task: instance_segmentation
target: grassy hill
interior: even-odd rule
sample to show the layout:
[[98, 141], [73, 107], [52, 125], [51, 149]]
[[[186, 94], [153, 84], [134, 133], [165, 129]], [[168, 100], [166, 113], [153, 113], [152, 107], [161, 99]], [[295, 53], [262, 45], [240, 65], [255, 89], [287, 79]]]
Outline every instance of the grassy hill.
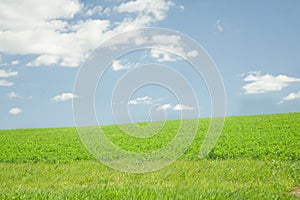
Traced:
[[[75, 128], [36, 129], [0, 130], [0, 199], [138, 199], [274, 199], [294, 199], [297, 193], [293, 194], [300, 186], [300, 113], [234, 117], [227, 117], [222, 134], [215, 147], [205, 159], [199, 159], [198, 154], [211, 119], [199, 119], [200, 125], [196, 137], [189, 149], [178, 161], [159, 171], [143, 174], [132, 174], [116, 171], [105, 166], [96, 160], [84, 147], [80, 140]], [[126, 150], [137, 152], [149, 152], [161, 148], [173, 138], [180, 121], [167, 121], [161, 132], [150, 138], [142, 139], [129, 136], [123, 133], [118, 126], [106, 126], [102, 127], [108, 137], [117, 145]]]

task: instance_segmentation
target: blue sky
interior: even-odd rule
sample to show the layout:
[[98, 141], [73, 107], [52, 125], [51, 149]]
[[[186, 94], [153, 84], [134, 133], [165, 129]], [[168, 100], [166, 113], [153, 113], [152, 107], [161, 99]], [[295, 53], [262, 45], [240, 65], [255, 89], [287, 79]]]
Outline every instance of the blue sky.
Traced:
[[[36, 127], [57, 127], [74, 126], [72, 107], [72, 99], [82, 98], [73, 91], [73, 85], [81, 64], [85, 62], [93, 49], [106, 40], [123, 32], [143, 27], [158, 27], [172, 29], [187, 35], [203, 46], [216, 64], [223, 80], [227, 98], [227, 116], [290, 112], [300, 112], [300, 62], [299, 58], [300, 46], [300, 2], [296, 0], [280, 1], [273, 0], [259, 1], [201, 1], [195, 0], [177, 1], [165, 0], [159, 1], [143, 0], [127, 1], [115, 0], [93, 1], [60, 0], [44, 1], [19, 1], [13, 0], [0, 2], [0, 129], [6, 129]], [[191, 112], [197, 108], [201, 111], [200, 117], [209, 117], [211, 112], [210, 97], [202, 78], [194, 75], [187, 63], [168, 54], [143, 50], [113, 61], [109, 69], [97, 89], [95, 97], [95, 110], [101, 124], [115, 124], [109, 104], [129, 106], [130, 114], [134, 122], [141, 121], [149, 121], [151, 117], [173, 119], [179, 118], [182, 111]], [[166, 65], [177, 70], [187, 78], [197, 94], [198, 105], [193, 105], [189, 102], [178, 102], [175, 95], [166, 88], [156, 85], [145, 86], [133, 93], [130, 99], [111, 101], [111, 92], [120, 77], [142, 62]], [[120, 113], [120, 123], [126, 122]]]

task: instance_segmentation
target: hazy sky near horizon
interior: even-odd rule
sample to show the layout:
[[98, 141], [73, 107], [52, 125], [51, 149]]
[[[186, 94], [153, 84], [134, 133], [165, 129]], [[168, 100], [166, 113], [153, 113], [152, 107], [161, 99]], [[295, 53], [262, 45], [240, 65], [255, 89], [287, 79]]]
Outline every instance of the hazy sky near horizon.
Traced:
[[[57, 127], [74, 126], [72, 107], [72, 99], [82, 98], [73, 91], [74, 82], [81, 65], [95, 48], [108, 39], [123, 32], [143, 27], [160, 27], [178, 31], [190, 37], [202, 46], [208, 53], [218, 68], [224, 83], [227, 99], [227, 116], [291, 112], [300, 112], [300, 19], [300, 1], [294, 0], [281, 1], [277, 0], [249, 1], [231, 0], [227, 1], [177, 0], [105, 0], [101, 1], [89, 0], [53, 0], [49, 1], [35, 0], [26, 1], [10, 0], [0, 2], [0, 129], [6, 129], [36, 127]], [[163, 112], [170, 119], [178, 119], [181, 111], [192, 111], [199, 107], [201, 117], [209, 117], [211, 109], [209, 95], [201, 77], [195, 77], [187, 64], [173, 55], [157, 51], [140, 51], [129, 55], [125, 58], [114, 60], [103, 80], [104, 87], [99, 86], [96, 92], [96, 112], [102, 124], [115, 124], [109, 104], [125, 104], [129, 106], [133, 121], [149, 121], [149, 112], [154, 116]], [[199, 105], [193, 105], [188, 102], [176, 102], [176, 96], [165, 88], [155, 85], [149, 85], [138, 90], [128, 99], [111, 102], [107, 96], [114, 86], [112, 80], [117, 80], [140, 63], [142, 61], [161, 64], [176, 69], [188, 79], [196, 91]], [[198, 53], [190, 51], [187, 55], [194, 57]]]

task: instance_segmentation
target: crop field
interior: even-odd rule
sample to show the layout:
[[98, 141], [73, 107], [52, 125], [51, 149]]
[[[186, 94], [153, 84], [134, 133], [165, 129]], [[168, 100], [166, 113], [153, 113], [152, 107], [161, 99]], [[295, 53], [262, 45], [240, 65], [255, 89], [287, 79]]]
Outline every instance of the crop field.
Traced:
[[[296, 199], [300, 197], [300, 113], [262, 115], [238, 117], [227, 117], [223, 131], [214, 149], [203, 160], [198, 157], [200, 149], [211, 119], [199, 119], [200, 125], [193, 143], [182, 157], [170, 165], [158, 171], [141, 174], [134, 174], [117, 171], [106, 166], [99, 162], [89, 153], [81, 142], [75, 128], [0, 130], [0, 199]], [[118, 126], [107, 126], [101, 127], [113, 143], [125, 150], [137, 152], [148, 152], [159, 149], [165, 145], [173, 138], [180, 121], [167, 121], [162, 131], [151, 138], [143, 139], [131, 137], [123, 133]]]

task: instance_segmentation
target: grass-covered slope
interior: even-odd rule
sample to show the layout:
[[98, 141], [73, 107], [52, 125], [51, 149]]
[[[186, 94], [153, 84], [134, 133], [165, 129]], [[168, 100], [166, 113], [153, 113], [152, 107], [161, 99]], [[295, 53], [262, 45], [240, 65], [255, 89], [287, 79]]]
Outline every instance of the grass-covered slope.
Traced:
[[[0, 131], [0, 199], [81, 199], [85, 198], [90, 199], [190, 199], [208, 198], [215, 199], [293, 199], [292, 191], [300, 187], [300, 113], [267, 115], [240, 117], [226, 117], [225, 125], [221, 136], [212, 152], [204, 159], [199, 159], [198, 155], [209, 124], [209, 119], [200, 119], [200, 126], [194, 141], [186, 153], [177, 161], [160, 171], [144, 174], [131, 174], [119, 172], [106, 167], [94, 159], [84, 147], [81, 142], [75, 128], [39, 129], [5, 130]], [[162, 131], [153, 137], [145, 139], [134, 138], [122, 133], [118, 126], [108, 126], [102, 127], [110, 139], [117, 145], [124, 149], [139, 152], [148, 152], [162, 147], [174, 137], [180, 121], [168, 121]]]

